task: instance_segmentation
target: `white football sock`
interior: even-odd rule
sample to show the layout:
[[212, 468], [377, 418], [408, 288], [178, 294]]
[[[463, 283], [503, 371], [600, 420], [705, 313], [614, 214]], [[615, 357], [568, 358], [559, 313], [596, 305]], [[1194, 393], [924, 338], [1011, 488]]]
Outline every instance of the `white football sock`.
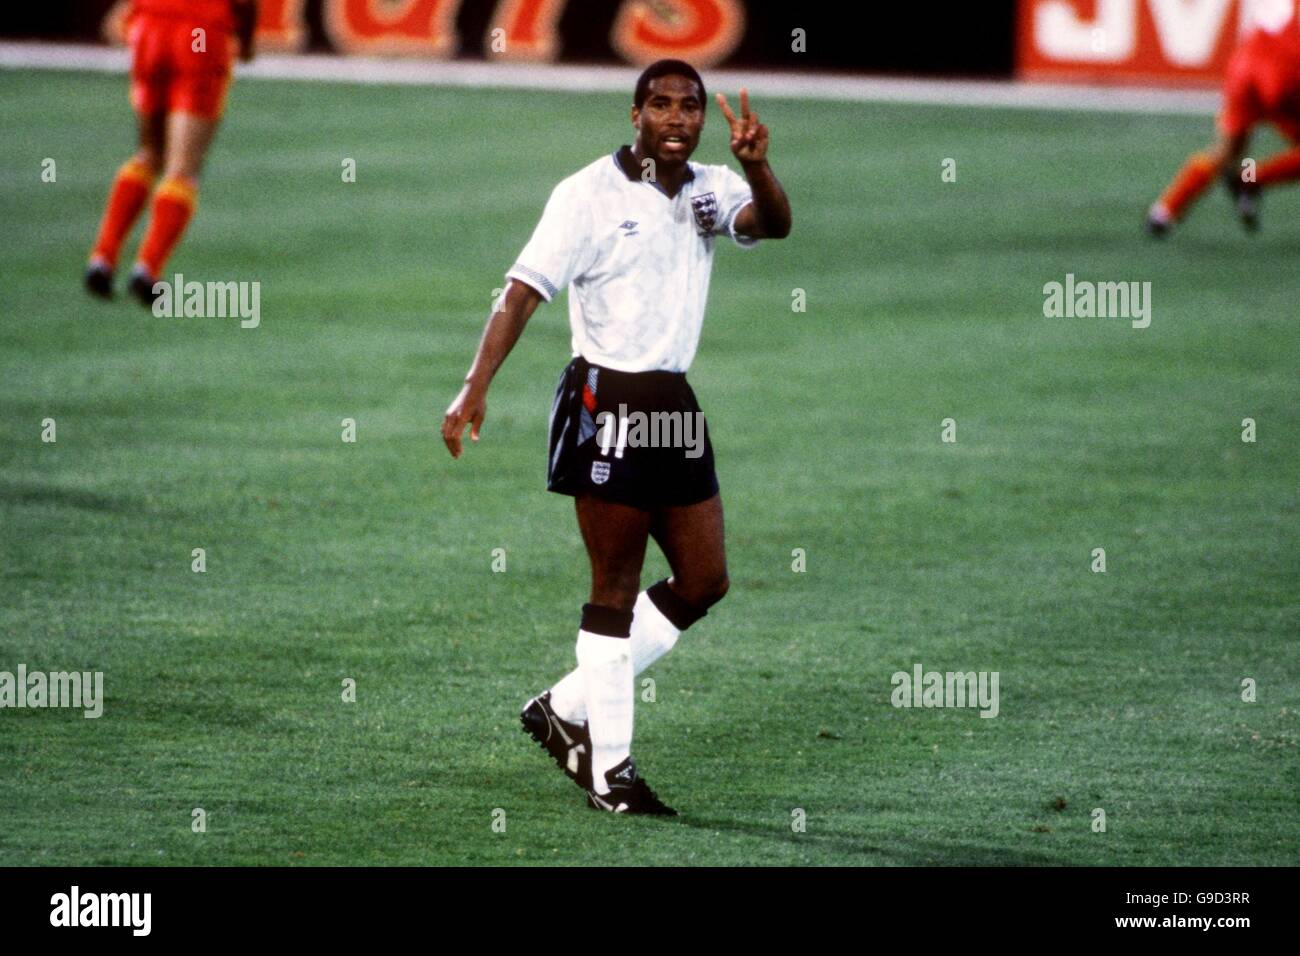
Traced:
[[[634, 617], [630, 632], [631, 653], [634, 675], [639, 675], [673, 648], [681, 633], [662, 613], [644, 590], [638, 595], [634, 610]], [[582, 723], [586, 721], [586, 686], [579, 669], [575, 669], [555, 684], [551, 691], [551, 705], [557, 716], [568, 723]]]
[[567, 674], [552, 687], [550, 703], [557, 716], [569, 723], [580, 724], [586, 721], [586, 685], [580, 668], [576, 668]]
[[585, 682], [589, 732], [592, 744], [592, 769], [593, 787], [597, 793], [604, 794], [610, 790], [604, 774], [630, 756], [634, 714], [634, 675], [630, 650], [630, 638], [607, 636], [579, 630], [576, 648], [579, 669]]

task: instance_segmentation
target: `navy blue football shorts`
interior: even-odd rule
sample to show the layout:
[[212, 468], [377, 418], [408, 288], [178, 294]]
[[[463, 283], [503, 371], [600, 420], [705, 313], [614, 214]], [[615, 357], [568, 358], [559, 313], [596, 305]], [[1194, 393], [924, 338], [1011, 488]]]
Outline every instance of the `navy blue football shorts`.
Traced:
[[559, 379], [550, 418], [547, 490], [575, 497], [586, 494], [648, 510], [701, 503], [719, 492], [706, 420], [684, 373], [663, 371], [624, 372], [596, 366], [580, 356], [573, 359]]

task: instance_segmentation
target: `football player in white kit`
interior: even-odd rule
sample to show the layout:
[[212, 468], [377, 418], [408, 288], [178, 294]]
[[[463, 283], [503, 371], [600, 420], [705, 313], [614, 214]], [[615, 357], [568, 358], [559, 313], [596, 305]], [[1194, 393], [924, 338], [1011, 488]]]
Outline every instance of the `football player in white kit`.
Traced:
[[[573, 358], [559, 380], [551, 417], [547, 489], [575, 497], [578, 524], [590, 559], [592, 578], [577, 637], [577, 668], [525, 705], [521, 718], [525, 729], [586, 792], [589, 807], [616, 812], [674, 814], [644, 783], [631, 757], [635, 676], [671, 649], [680, 635], [728, 592], [722, 508], [707, 427], [685, 375], [699, 342], [716, 239], [727, 238], [746, 248], [765, 238], [783, 238], [791, 232], [791, 205], [766, 160], [769, 137], [742, 88], [738, 118], [720, 93], [718, 103], [730, 127], [730, 149], [745, 173], [689, 161], [704, 128], [706, 91], [698, 72], [680, 60], [660, 60], [646, 69], [637, 82], [631, 116], [635, 142], [605, 155], [555, 186], [532, 237], [509, 272], [507, 289], [490, 317], [463, 387], [446, 412], [441, 434], [453, 458], [460, 457], [465, 426], [476, 442], [484, 419], [488, 386], [540, 301], [550, 301], [568, 286]], [[642, 591], [640, 578], [647, 542], [653, 536], [673, 573]]]

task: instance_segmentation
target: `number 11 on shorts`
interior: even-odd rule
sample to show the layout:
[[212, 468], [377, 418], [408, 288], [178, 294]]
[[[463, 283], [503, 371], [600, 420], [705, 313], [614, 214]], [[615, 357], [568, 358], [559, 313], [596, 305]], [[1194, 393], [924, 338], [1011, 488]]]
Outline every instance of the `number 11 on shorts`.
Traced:
[[[606, 411], [597, 416], [598, 420], [604, 420], [600, 426], [601, 432], [601, 452], [602, 456], [608, 456], [611, 440], [614, 436], [613, 424], [616, 416], [612, 412]], [[626, 445], [628, 426], [628, 418], [624, 416], [618, 416], [617, 442], [615, 452], [615, 457], [621, 460]]]

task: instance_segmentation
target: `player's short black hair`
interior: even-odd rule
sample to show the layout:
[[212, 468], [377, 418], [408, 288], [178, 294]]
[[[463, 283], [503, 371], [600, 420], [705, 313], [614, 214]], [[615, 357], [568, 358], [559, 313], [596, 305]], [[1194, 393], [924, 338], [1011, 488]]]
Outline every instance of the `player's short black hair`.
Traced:
[[697, 84], [699, 91], [702, 111], [707, 107], [707, 97], [704, 82], [696, 70], [686, 62], [676, 59], [661, 59], [651, 64], [641, 73], [636, 85], [634, 97], [634, 104], [638, 109], [642, 107], [649, 94], [649, 83], [656, 78], [669, 75], [684, 76]]

